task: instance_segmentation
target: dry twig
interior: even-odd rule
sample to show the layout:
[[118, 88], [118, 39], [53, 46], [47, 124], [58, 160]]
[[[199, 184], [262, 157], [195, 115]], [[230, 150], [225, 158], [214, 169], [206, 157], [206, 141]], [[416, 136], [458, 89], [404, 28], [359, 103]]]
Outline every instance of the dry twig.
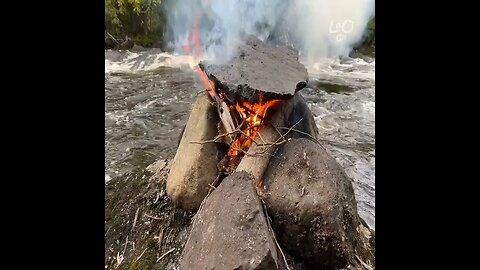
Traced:
[[124, 246], [125, 244], [124, 249], [122, 253], [122, 258], [124, 255], [127, 247], [128, 241], [129, 243], [128, 239], [128, 235], [127, 234], [126, 240], [124, 244]]
[[159, 247], [160, 250], [162, 246], [162, 244], [164, 233], [165, 227], [162, 227], [162, 228], [159, 235], [158, 236], [154, 236], [153, 238], [154, 240], [157, 239], [159, 240], [157, 240]]
[[117, 252], [116, 260], [115, 269], [117, 269], [123, 261], [124, 258], [122, 254], [121, 256], [119, 252]]
[[118, 44], [120, 42], [114, 37], [112, 36], [114, 35], [112, 35], [108, 32], [105, 33]]
[[276, 245], [280, 252], [284, 261], [285, 265], [285, 267], [288, 269], [286, 270], [290, 270], [285, 256], [276, 238], [275, 233], [272, 228], [270, 223], [270, 219], [267, 210], [266, 205], [263, 199], [260, 198], [266, 217], [268, 227], [270, 232], [271, 232]]
[[219, 142], [218, 140], [223, 137], [239, 133], [243, 133], [248, 130], [253, 128], [263, 126], [261, 125], [255, 125], [248, 127], [244, 130], [242, 132], [241, 128], [243, 125], [243, 121], [236, 129], [230, 132], [225, 133], [217, 135], [213, 139], [209, 140], [201, 141], [190, 141], [190, 143], [195, 144], [199, 144], [214, 143]]
[[274, 146], [278, 146], [288, 141], [285, 138], [285, 136], [289, 134], [291, 130], [303, 120], [303, 118], [300, 119], [300, 120], [295, 123], [292, 127], [288, 128], [287, 132], [283, 134], [273, 125], [270, 126], [274, 127], [279, 134], [280, 136], [274, 143], [258, 144], [258, 146], [269, 146], [263, 150], [264, 151], [253, 153], [246, 153], [246, 155], [253, 156], [264, 155], [269, 149], [270, 148]]
[[135, 262], [137, 262], [143, 255], [147, 249], [146, 247], [141, 254], [136, 258]]
[[263, 143], [265, 144], [266, 143], [264, 139], [262, 137], [261, 132], [256, 133], [258, 134], [258, 136], [262, 142]]
[[[218, 135], [212, 140], [200, 141], [192, 141], [189, 143], [203, 144], [207, 143], [218, 142], [217, 140], [222, 137], [235, 133], [242, 133], [254, 142], [258, 146], [266, 147], [262, 151], [254, 153], [249, 153], [242, 149], [231, 146], [231, 149], [238, 151], [248, 156], [263, 156], [270, 148], [274, 146], [278, 146], [288, 141], [285, 137], [287, 135], [293, 130], [295, 126], [299, 124], [303, 119], [302, 118], [289, 128], [281, 127], [289, 130], [283, 134], [278, 130], [280, 127], [278, 128], [273, 125], [271, 125], [277, 132], [280, 136], [275, 142], [271, 143], [264, 143], [260, 144], [254, 140], [251, 136], [249, 136], [243, 131], [238, 128], [230, 133], [226, 133]], [[262, 125], [256, 125], [254, 126], [248, 127], [245, 131], [247, 130]], [[259, 131], [258, 133], [259, 137], [261, 136]], [[264, 141], [263, 139], [262, 137], [262, 141]]]
[[355, 255], [356, 259], [361, 263], [364, 268], [365, 266], [365, 269], [369, 270], [373, 270], [373, 267], [372, 267], [366, 263], [357, 255]]
[[133, 231], [136, 225], [138, 217], [139, 209], [140, 208], [137, 208], [134, 219], [132, 227], [132, 231]]
[[119, 254], [121, 253], [117, 252], [116, 260], [115, 269], [119, 267], [122, 262], [123, 262], [125, 257], [124, 257], [128, 242], [129, 242], [128, 240], [128, 236], [127, 234], [126, 240], [124, 244], [125, 245], [121, 255]]
[[161, 218], [156, 217], [148, 215], [149, 214], [145, 214], [146, 217], [151, 218], [157, 220], [161, 220]]
[[[297, 129], [291, 129], [291, 131], [294, 131], [307, 136], [314, 140], [317, 144], [318, 144], [325, 150], [326, 150], [324, 146], [322, 145], [318, 139], [308, 133], [301, 131]], [[284, 127], [283, 127], [279, 127], [279, 129], [288, 129]]]
[[233, 130], [233, 131], [218, 135], [213, 138], [214, 139], [203, 141], [191, 141], [190, 143], [194, 144], [198, 144], [213, 143], [218, 142], [219, 139], [223, 137], [235, 134], [241, 132], [241, 130], [237, 128], [238, 129]]
[[173, 248], [171, 249], [165, 253], [156, 260], [156, 262], [158, 262], [166, 256], [172, 252], [176, 250], [176, 248]]

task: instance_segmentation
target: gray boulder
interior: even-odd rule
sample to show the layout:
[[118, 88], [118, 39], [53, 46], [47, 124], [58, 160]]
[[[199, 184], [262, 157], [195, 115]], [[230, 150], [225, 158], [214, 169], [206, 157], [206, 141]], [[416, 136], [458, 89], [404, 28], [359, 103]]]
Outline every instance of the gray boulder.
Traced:
[[262, 269], [285, 269], [278, 258], [277, 248], [267, 224], [262, 205], [258, 197], [250, 175], [245, 172], [236, 172], [226, 178], [222, 182], [211, 194], [206, 200], [204, 206], [199, 210], [181, 260], [180, 270], [207, 270]]
[[207, 194], [211, 184], [214, 182], [218, 174], [217, 165], [222, 157], [221, 148], [218, 144], [214, 143], [197, 144], [191, 142], [199, 142], [213, 139], [217, 134], [217, 124], [220, 121], [215, 107], [210, 103], [209, 98], [206, 94], [199, 95], [194, 104], [170, 169], [167, 181], [167, 193], [172, 202], [185, 210], [196, 211]]
[[340, 165], [318, 144], [305, 138], [292, 140], [280, 146], [277, 152], [270, 162], [263, 179], [266, 186], [266, 195], [265, 199], [269, 214], [272, 218], [272, 225], [276, 233], [281, 246], [297, 259], [303, 260], [309, 269], [340, 269], [360, 265], [374, 265], [374, 257], [368, 240], [364, 232], [366, 228], [361, 223], [358, 213], [353, 188], [351, 182]]

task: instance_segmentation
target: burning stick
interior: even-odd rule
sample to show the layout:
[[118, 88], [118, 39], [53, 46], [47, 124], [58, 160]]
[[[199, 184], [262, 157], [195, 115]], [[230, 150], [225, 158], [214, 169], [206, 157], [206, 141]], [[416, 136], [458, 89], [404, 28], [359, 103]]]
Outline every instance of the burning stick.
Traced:
[[[247, 153], [243, 158], [236, 169], [236, 171], [245, 171], [253, 175], [254, 178], [258, 181], [262, 177], [272, 155], [275, 147], [263, 145], [255, 145], [257, 144], [251, 146]], [[271, 125], [265, 125], [259, 132], [262, 139], [267, 142], [276, 142], [282, 136], [277, 131], [275, 127], [281, 126], [285, 123], [292, 111], [295, 97], [294, 98], [284, 101], [282, 105], [274, 115], [272, 115], [271, 121]], [[255, 155], [260, 152], [264, 153], [261, 155]]]
[[235, 129], [235, 125], [234, 124], [228, 108], [228, 107], [225, 102], [218, 97], [218, 95], [214, 95], [217, 103], [217, 110], [221, 119], [223, 126], [226, 129], [224, 130], [230, 134], [225, 138], [227, 138], [231, 139], [230, 140], [226, 142], [230, 144], [233, 140], [234, 139], [232, 134]]
[[218, 113], [224, 128], [228, 135], [226, 138], [229, 138], [226, 143], [230, 144], [234, 139], [233, 135], [235, 128], [235, 126], [229, 110], [228, 106], [222, 98], [218, 94], [213, 83], [209, 80], [206, 74], [197, 66], [194, 69], [201, 77], [204, 84], [208, 88], [207, 91], [214, 101], [217, 108]]

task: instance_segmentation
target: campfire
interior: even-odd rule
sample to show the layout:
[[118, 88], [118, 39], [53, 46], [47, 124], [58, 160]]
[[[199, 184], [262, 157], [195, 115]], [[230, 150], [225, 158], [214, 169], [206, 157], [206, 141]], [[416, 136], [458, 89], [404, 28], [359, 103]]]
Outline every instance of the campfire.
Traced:
[[264, 92], [260, 90], [257, 92], [259, 97], [257, 102], [251, 102], [240, 99], [233, 100], [229, 99], [215, 83], [209, 79], [205, 72], [199, 67], [195, 67], [195, 70], [201, 77], [207, 92], [214, 101], [219, 115], [222, 120], [218, 128], [220, 134], [213, 141], [218, 142], [220, 141], [228, 145], [229, 149], [225, 157], [220, 164], [219, 169], [226, 174], [231, 174], [237, 167], [242, 157], [246, 154], [253, 143], [260, 145], [259, 143], [266, 144], [260, 137], [260, 143], [255, 140], [260, 130], [265, 123], [265, 119], [269, 117], [274, 109], [278, 108], [282, 102], [280, 99], [264, 100]]
[[[274, 147], [278, 142], [267, 142], [260, 133], [266, 124], [272, 126], [270, 119], [276, 110], [280, 108], [285, 101], [292, 98], [295, 92], [306, 86], [306, 69], [297, 62], [297, 58], [293, 57], [292, 51], [281, 51], [281, 58], [272, 60], [271, 56], [268, 52], [277, 48], [267, 46], [262, 42], [251, 37], [245, 45], [239, 47], [239, 55], [231, 60], [231, 65], [219, 65], [200, 62], [194, 69], [201, 79], [206, 92], [215, 106], [220, 120], [217, 128], [218, 133], [213, 139], [194, 143], [223, 143], [229, 148], [223, 158], [218, 164], [218, 169], [221, 174], [226, 175], [233, 173], [245, 155], [255, 155], [268, 154], [267, 150]], [[274, 70], [276, 66], [290, 64], [294, 69], [293, 76], [297, 83], [290, 90], [283, 88], [288, 85], [281, 85], [285, 78], [291, 82], [292, 74], [286, 74], [282, 77], [271, 74], [271, 81], [263, 84], [270, 89], [263, 89], [259, 87], [264, 80], [258, 80], [257, 75], [253, 74], [251, 70], [260, 69]], [[197, 57], [203, 57], [202, 45], [194, 23], [192, 34], [185, 42], [183, 46], [185, 51]], [[263, 147], [262, 152], [253, 154], [248, 152], [252, 145]], [[281, 133], [276, 129], [278, 134], [282, 137]]]
[[[202, 60], [194, 69], [203, 82], [203, 90], [199, 91], [169, 171], [166, 186], [168, 195], [172, 202], [185, 210], [198, 211], [193, 221], [191, 234], [182, 255], [181, 269], [289, 269], [282, 247], [288, 250], [294, 258], [307, 263], [314, 269], [334, 269], [345, 268], [349, 264], [357, 264], [355, 258], [372, 258], [366, 238], [360, 234], [360, 225], [351, 183], [339, 164], [327, 154], [316, 138], [318, 132], [311, 112], [299, 91], [307, 85], [307, 72], [304, 66], [298, 62], [298, 53], [289, 47], [269, 45], [253, 37], [238, 47], [238, 54], [223, 65]], [[183, 48], [198, 57], [203, 55], [201, 43], [198, 35], [193, 35]], [[272, 227], [267, 211], [272, 211]], [[275, 237], [274, 231], [279, 233], [280, 244]]]

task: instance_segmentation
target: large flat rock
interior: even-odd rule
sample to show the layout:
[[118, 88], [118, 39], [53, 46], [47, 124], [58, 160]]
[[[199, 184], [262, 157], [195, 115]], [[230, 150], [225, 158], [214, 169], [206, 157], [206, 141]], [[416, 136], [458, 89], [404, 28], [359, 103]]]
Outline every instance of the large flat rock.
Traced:
[[202, 69], [206, 72], [210, 79], [218, 85], [221, 84], [223, 90], [231, 100], [236, 100], [239, 98], [253, 102], [258, 101], [258, 90], [265, 92], [264, 98], [269, 99], [288, 99], [297, 91], [305, 87], [308, 80], [308, 74], [306, 69], [302, 64], [298, 62], [298, 52], [290, 47], [266, 44], [255, 38], [251, 37], [242, 45], [237, 49], [237, 54], [225, 64], [213, 64], [206, 62], [201, 63]]

